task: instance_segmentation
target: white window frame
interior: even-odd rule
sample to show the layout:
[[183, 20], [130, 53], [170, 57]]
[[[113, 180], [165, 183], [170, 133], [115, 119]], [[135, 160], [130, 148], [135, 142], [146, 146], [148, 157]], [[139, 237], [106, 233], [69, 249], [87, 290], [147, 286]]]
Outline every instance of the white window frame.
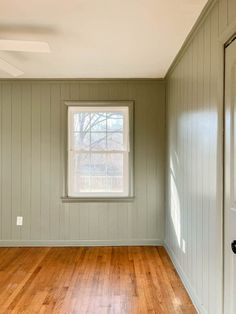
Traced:
[[[67, 198], [74, 199], [82, 200], [90, 199], [88, 200], [97, 199], [124, 199], [128, 198], [133, 197], [133, 102], [129, 101], [111, 101], [101, 102], [67, 101], [66, 104], [68, 109], [67, 112], [67, 190]], [[80, 112], [84, 111], [89, 112], [87, 111], [95, 112], [97, 107], [99, 112], [113, 111], [115, 112], [120, 111], [124, 113], [124, 136], [129, 137], [125, 139], [127, 146], [123, 152], [124, 160], [124, 167], [123, 171], [124, 177], [124, 188], [123, 192], [87, 192], [75, 194], [73, 190], [71, 182], [73, 177], [72, 173], [73, 169], [71, 160], [72, 160], [74, 154], [77, 152], [72, 149], [72, 135], [73, 127], [71, 126], [72, 120], [71, 122], [72, 113], [77, 111]], [[121, 151], [110, 150], [108, 151], [96, 151], [96, 153], [120, 153]]]

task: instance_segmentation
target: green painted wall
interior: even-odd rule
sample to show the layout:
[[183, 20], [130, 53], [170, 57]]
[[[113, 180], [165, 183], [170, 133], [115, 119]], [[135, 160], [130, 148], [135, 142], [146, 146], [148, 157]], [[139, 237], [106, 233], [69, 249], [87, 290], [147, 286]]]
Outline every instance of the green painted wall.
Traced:
[[[0, 200], [0, 245], [28, 244], [32, 245], [49, 243], [58, 244], [137, 243], [156, 243], [163, 239], [164, 211], [164, 174], [165, 152], [165, 82], [158, 80], [127, 80], [49, 81], [0, 81], [0, 146], [1, 150], [0, 157]], [[135, 161], [135, 201], [130, 203], [86, 203], [64, 204], [60, 201], [63, 193], [63, 177], [65, 162], [65, 122], [66, 108], [62, 100], [135, 100], [135, 143], [134, 147]], [[16, 226], [16, 215], [22, 215], [24, 220], [23, 227]]]
[[169, 72], [167, 78], [167, 187], [166, 226], [165, 241], [180, 273], [200, 313], [222, 313], [222, 264], [223, 260], [222, 239], [222, 217], [223, 213], [222, 202], [222, 195], [223, 134], [223, 45], [236, 31], [236, 0], [220, 0], [218, 1], [210, 1], [211, 5], [190, 36]]

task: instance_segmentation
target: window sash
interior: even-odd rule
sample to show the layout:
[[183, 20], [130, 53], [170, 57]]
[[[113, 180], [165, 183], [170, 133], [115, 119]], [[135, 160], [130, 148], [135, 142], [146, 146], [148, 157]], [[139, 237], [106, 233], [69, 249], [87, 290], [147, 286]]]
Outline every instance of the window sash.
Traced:
[[[128, 196], [129, 192], [129, 159], [128, 152], [120, 152], [118, 153], [123, 155], [123, 192], [112, 192], [108, 191], [104, 192], [77, 192], [77, 193], [73, 191], [74, 168], [69, 166], [69, 172], [70, 170], [69, 177], [69, 196], [74, 197], [80, 197], [95, 196], [99, 197], [102, 196]], [[73, 163], [74, 156], [76, 153], [72, 151], [69, 154], [69, 164], [72, 165]], [[102, 175], [91, 175], [91, 174], [87, 177], [102, 177]], [[106, 174], [104, 177], [111, 177]], [[106, 152], [105, 154], [111, 154], [107, 152]], [[117, 177], [119, 176], [115, 176], [113, 177]], [[91, 155], [93, 154], [92, 152]]]

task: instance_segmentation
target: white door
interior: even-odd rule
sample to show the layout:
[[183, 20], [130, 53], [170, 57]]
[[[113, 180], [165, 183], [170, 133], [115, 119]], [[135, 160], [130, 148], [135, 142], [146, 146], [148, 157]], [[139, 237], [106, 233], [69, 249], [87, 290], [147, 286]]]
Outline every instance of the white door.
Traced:
[[236, 39], [226, 48], [225, 55], [225, 198], [224, 221], [224, 296], [224, 306], [225, 314], [236, 314]]

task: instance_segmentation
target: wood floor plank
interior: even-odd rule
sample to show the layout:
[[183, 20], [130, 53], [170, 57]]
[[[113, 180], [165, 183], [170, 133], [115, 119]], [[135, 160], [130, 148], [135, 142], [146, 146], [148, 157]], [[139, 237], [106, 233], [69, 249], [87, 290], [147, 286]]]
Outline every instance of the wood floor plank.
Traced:
[[86, 314], [144, 314], [156, 313], [160, 314], [189, 313], [197, 313], [167, 254], [164, 247], [69, 247], [67, 248], [0, 248], [0, 308], [3, 313], [53, 313], [68, 314], [73, 313]]

